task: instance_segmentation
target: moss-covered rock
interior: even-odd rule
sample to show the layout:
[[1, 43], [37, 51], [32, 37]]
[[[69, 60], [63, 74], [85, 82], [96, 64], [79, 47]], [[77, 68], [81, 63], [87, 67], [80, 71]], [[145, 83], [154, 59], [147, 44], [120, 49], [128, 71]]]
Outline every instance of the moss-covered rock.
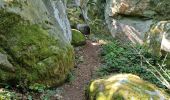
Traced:
[[170, 96], [163, 91], [158, 88], [152, 84], [148, 83], [149, 82], [144, 81], [137, 76], [136, 75], [128, 74], [120, 74], [116, 75], [101, 79], [93, 80], [88, 88], [88, 96], [89, 100], [133, 100], [131, 99], [136, 100], [166, 100], [170, 99]]
[[79, 31], [75, 29], [72, 29], [72, 43], [71, 41], [72, 45], [76, 46], [80, 46], [85, 44], [86, 42], [85, 36]]
[[73, 48], [66, 37], [64, 35], [62, 29], [59, 24], [58, 20], [55, 20], [54, 13], [47, 10], [51, 10], [50, 3], [47, 7], [42, 0], [36, 0], [38, 1], [31, 0], [21, 1], [23, 0], [11, 1], [1, 0], [0, 3], [0, 52], [7, 58], [6, 61], [9, 61], [14, 70], [10, 71], [4, 66], [0, 66], [0, 83], [18, 84], [26, 86], [28, 85], [32, 85], [36, 83], [41, 84], [48, 86], [56, 86], [62, 83], [66, 79], [67, 75], [73, 66], [74, 62], [74, 52]]
[[[146, 33], [146, 36], [145, 45], [150, 53], [154, 56], [158, 57], [162, 57], [162, 58], [166, 57], [166, 64], [167, 68], [170, 68], [170, 55], [169, 57], [170, 49], [170, 21], [159, 21], [159, 22], [154, 24], [150, 29], [150, 31]], [[166, 56], [168, 54], [167, 58]]]
[[145, 43], [148, 48], [149, 51], [155, 56], [159, 56], [163, 55], [161, 53], [161, 49], [167, 52], [170, 52], [170, 45], [169, 47], [170, 43], [170, 21], [161, 21], [157, 23], [156, 23], [151, 27], [149, 32], [146, 33], [146, 43]]

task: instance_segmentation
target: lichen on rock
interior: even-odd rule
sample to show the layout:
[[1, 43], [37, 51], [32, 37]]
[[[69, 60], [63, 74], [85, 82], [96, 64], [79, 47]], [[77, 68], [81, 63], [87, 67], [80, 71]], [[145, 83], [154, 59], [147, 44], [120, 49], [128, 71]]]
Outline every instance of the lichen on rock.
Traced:
[[139, 78], [138, 76], [130, 74], [119, 74], [111, 76], [105, 78], [99, 79], [92, 81], [88, 88], [87, 94], [89, 100], [133, 100], [131, 99], [138, 100], [166, 100], [170, 99], [170, 96], [163, 91], [158, 88], [154, 85]]

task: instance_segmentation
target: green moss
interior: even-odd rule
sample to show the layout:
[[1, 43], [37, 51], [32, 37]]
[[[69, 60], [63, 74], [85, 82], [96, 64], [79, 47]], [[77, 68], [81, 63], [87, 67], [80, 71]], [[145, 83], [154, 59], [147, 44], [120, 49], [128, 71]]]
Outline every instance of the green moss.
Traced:
[[75, 29], [72, 29], [72, 43], [71, 41], [72, 45], [77, 46], [84, 45], [85, 43], [85, 36], [79, 31]]
[[[37, 83], [44, 84], [49, 86], [53, 86], [58, 85], [64, 81], [70, 69], [73, 67], [74, 55], [73, 49], [71, 45], [66, 43], [65, 42], [61, 40], [57, 40], [49, 35], [49, 33], [41, 28], [41, 27], [37, 25], [33, 25], [29, 24], [25, 21], [24, 21], [18, 16], [14, 14], [10, 13], [6, 13], [2, 10], [2, 15], [0, 15], [0, 22], [3, 24], [0, 24], [0, 35], [4, 38], [0, 38], [0, 48], [3, 48], [11, 58], [12, 64], [16, 67], [16, 71], [12, 74], [13, 73], [6, 72], [0, 69], [0, 76], [1, 74], [0, 80], [3, 80], [3, 82], [8, 82], [11, 78], [12, 79], [18, 82], [28, 82], [28, 84], [32, 84]], [[9, 76], [12, 75], [10, 79]]]
[[[115, 75], [100, 79], [95, 80], [91, 82], [91, 83], [88, 90], [89, 90], [88, 93], [90, 99], [88, 100], [129, 100], [133, 99], [138, 100], [147, 100], [151, 99], [158, 100], [162, 97], [159, 96], [162, 96], [167, 99], [170, 98], [168, 94], [167, 94], [162, 90], [161, 90], [152, 84], [148, 83], [149, 82], [144, 81], [137, 76], [130, 74], [117, 74], [119, 75]], [[153, 95], [150, 93], [155, 93], [155, 91], [159, 91], [159, 94], [157, 95]]]

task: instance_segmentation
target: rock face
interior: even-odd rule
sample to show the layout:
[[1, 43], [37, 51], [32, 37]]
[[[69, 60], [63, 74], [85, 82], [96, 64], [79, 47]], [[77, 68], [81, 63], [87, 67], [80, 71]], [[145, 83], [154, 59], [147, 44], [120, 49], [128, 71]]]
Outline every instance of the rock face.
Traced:
[[73, 66], [74, 54], [72, 46], [70, 45], [71, 39], [71, 32], [70, 27], [65, 11], [65, 4], [60, 0], [4, 0], [0, 0], [0, 59], [3, 59], [0, 62], [0, 82], [8, 82], [14, 84], [25, 82], [29, 85], [36, 83], [42, 84], [50, 86], [54, 86], [58, 85], [64, 81], [69, 71]]
[[[108, 28], [109, 28], [111, 32], [114, 37], [122, 38], [122, 40], [126, 39], [127, 41], [127, 38], [134, 43], [138, 43], [142, 44], [143, 42], [144, 37], [144, 33], [148, 31], [150, 27], [151, 24], [152, 26], [153, 20], [149, 18], [155, 14], [155, 12], [150, 10], [149, 9], [149, 0], [137, 0], [139, 1], [133, 0], [108, 0], [108, 4], [107, 2], [105, 17], [107, 25], [108, 23]], [[114, 18], [111, 18], [112, 17]]]
[[88, 96], [89, 100], [166, 100], [170, 99], [170, 96], [165, 93], [161, 90], [155, 86], [145, 81], [144, 81], [137, 76], [136, 75], [128, 74], [120, 74], [116, 75], [102, 79], [95, 80], [92, 82], [91, 83], [88, 89]]
[[145, 40], [145, 33], [149, 32], [152, 25], [160, 21], [161, 20], [165, 20], [170, 19], [169, 13], [170, 12], [165, 9], [168, 9], [170, 6], [170, 1], [168, 0], [107, 0], [107, 2], [105, 12], [105, 19], [109, 29], [114, 38], [115, 36], [123, 41], [129, 41], [129, 40], [135, 43], [143, 44], [144, 41], [142, 40]]
[[151, 48], [151, 52], [155, 54], [154, 55], [160, 56], [158, 54], [160, 53], [161, 49], [167, 52], [170, 52], [170, 21], [161, 21], [157, 23], [152, 26], [150, 30], [146, 35], [146, 41], [148, 45], [149, 43], [148, 47]]
[[78, 30], [85, 35], [90, 35], [90, 27], [86, 24], [78, 24], [77, 27]]
[[71, 41], [72, 45], [76, 46], [80, 46], [85, 44], [86, 42], [85, 36], [79, 31], [75, 29], [72, 29], [72, 43]]
[[[68, 41], [71, 41], [72, 36], [71, 33], [71, 29], [69, 21], [67, 17], [66, 8], [66, 4], [62, 2], [64, 1], [62, 0], [52, 0], [50, 1], [52, 6], [54, 10], [54, 14], [55, 18], [59, 24], [63, 32], [65, 37], [66, 37]], [[43, 1], [50, 2], [46, 0], [45, 0]]]

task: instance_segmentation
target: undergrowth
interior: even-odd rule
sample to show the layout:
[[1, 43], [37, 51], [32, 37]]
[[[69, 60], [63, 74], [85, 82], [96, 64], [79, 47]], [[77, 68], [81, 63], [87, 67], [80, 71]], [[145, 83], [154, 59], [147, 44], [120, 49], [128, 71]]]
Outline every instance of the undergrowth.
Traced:
[[140, 76], [141, 78], [150, 82], [157, 85], [157, 86], [165, 88], [165, 86], [150, 72], [156, 73], [148, 64], [135, 50], [135, 49], [141, 52], [141, 53], [149, 62], [151, 64], [155, 66], [162, 61], [160, 57], [159, 59], [154, 57], [146, 51], [143, 47], [139, 46], [136, 45], [134, 50], [131, 44], [124, 44], [118, 41], [112, 39], [108, 44], [102, 46], [102, 53], [101, 53], [103, 65], [102, 66], [97, 72], [97, 76], [101, 77], [103, 76], [120, 73], [131, 73]]
[[18, 89], [17, 87], [13, 87], [9, 85], [7, 85], [3, 88], [0, 88], [0, 100], [50, 100], [54, 98], [58, 100], [59, 99], [61, 99], [61, 95], [63, 92], [62, 88], [47, 88], [45, 85], [36, 83], [33, 85], [28, 87], [27, 91], [25, 93], [21, 93]]

